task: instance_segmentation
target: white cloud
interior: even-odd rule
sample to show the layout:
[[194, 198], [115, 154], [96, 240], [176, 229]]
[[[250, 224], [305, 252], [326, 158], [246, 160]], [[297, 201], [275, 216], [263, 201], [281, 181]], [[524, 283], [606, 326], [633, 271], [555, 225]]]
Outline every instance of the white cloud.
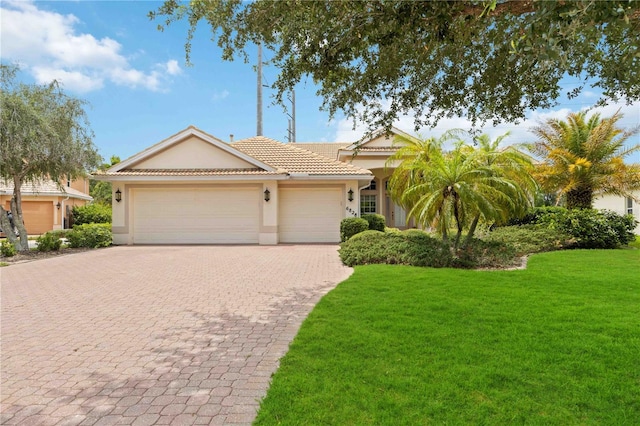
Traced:
[[171, 75], [178, 75], [182, 73], [182, 70], [179, 65], [177, 60], [169, 60], [165, 65], [167, 73]]
[[[530, 132], [531, 128], [548, 119], [554, 118], [565, 119], [568, 113], [588, 109], [586, 108], [577, 108], [573, 110], [569, 108], [561, 108], [556, 110], [544, 111], [535, 111], [528, 114], [526, 119], [518, 124], [510, 123], [504, 123], [496, 126], [488, 125], [484, 126], [479, 129], [482, 133], [488, 133], [493, 140], [508, 131], [511, 135], [504, 141], [511, 144], [534, 141], [535, 136]], [[468, 119], [460, 117], [446, 118], [441, 119], [435, 128], [422, 128], [416, 133], [414, 129], [414, 115], [401, 116], [394, 124], [394, 126], [408, 133], [425, 137], [439, 137], [446, 131], [457, 128], [468, 130], [473, 127]], [[619, 108], [624, 117], [617, 123], [621, 128], [630, 129], [640, 126], [640, 101], [629, 105], [622, 103], [613, 103], [604, 107], [589, 110], [588, 115], [595, 112], [600, 113], [603, 117], [612, 116]], [[366, 132], [368, 128], [364, 123], [357, 123], [355, 130], [351, 119], [343, 118], [332, 123], [335, 130], [334, 142], [351, 142], [359, 140]], [[640, 136], [636, 136], [635, 143], [640, 143]]]
[[177, 75], [183, 72], [175, 59], [162, 64], [158, 64], [154, 70], [148, 71], [136, 69], [122, 52], [123, 46], [117, 41], [107, 36], [99, 39], [88, 33], [80, 33], [76, 27], [82, 22], [72, 14], [65, 15], [41, 9], [31, 1], [18, 1], [8, 0], [2, 2], [0, 28], [3, 59], [20, 63], [26, 71], [31, 73], [38, 83], [47, 83], [54, 79], [63, 83], [65, 88], [77, 92], [86, 92], [103, 88], [106, 81], [134, 88], [143, 88], [154, 91], [161, 91], [168, 81], [168, 77]]
[[212, 101], [216, 102], [222, 100], [226, 98], [230, 95], [230, 92], [226, 89], [221, 92], [214, 92], [213, 96], [212, 97]]
[[89, 76], [77, 71], [67, 71], [63, 69], [58, 69], [45, 67], [35, 66], [31, 70], [35, 79], [38, 84], [46, 84], [56, 80], [65, 87], [72, 87], [79, 92], [87, 92], [99, 89], [103, 87], [104, 81], [101, 77], [93, 76]]

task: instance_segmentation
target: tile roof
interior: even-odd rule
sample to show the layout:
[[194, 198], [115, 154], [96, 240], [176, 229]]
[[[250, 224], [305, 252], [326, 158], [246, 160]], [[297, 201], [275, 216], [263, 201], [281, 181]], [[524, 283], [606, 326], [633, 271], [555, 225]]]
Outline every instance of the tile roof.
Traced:
[[124, 169], [114, 173], [100, 172], [95, 172], [94, 175], [111, 175], [134, 176], [215, 176], [238, 175], [275, 175], [285, 173], [282, 171], [269, 172], [258, 168], [250, 168], [248, 169]]
[[290, 143], [286, 145], [307, 150], [331, 159], [337, 159], [338, 151], [345, 148], [352, 143], [317, 143]]
[[[22, 196], [31, 196], [38, 195], [42, 196], [46, 195], [51, 196], [61, 196], [87, 200], [92, 200], [93, 198], [87, 194], [72, 188], [59, 185], [59, 184], [52, 180], [48, 180], [36, 183], [23, 183], [21, 190]], [[13, 192], [13, 181], [0, 181], [0, 194], [11, 195]]]
[[333, 159], [328, 158], [310, 151], [286, 144], [277, 141], [263, 136], [257, 136], [238, 141], [231, 144], [231, 146], [277, 169], [283, 169], [290, 173], [300, 173], [312, 175], [371, 175], [370, 171]]

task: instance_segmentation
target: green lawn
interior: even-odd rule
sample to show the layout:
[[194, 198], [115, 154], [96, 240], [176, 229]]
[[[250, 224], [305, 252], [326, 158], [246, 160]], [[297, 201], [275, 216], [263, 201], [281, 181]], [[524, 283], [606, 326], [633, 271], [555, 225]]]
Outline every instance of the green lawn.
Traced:
[[530, 257], [527, 271], [475, 271], [378, 265], [357, 267], [353, 276], [324, 297], [304, 323], [276, 375], [255, 423], [317, 425], [517, 424], [562, 425], [577, 424], [640, 425], [640, 249], [610, 250], [582, 250], [546, 253]]

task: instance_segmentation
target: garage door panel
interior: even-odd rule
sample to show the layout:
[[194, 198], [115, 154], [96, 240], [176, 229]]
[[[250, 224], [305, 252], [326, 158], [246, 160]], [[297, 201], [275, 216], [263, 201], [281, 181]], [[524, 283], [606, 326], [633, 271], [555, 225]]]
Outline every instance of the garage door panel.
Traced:
[[[25, 226], [28, 234], [43, 234], [53, 229], [54, 212], [53, 201], [22, 201], [22, 209]], [[8, 202], [4, 209], [10, 210], [10, 206]]]
[[134, 211], [134, 243], [143, 243], [190, 244], [197, 243], [225, 244], [242, 243], [258, 243], [260, 194], [258, 188], [231, 188], [225, 189], [203, 188], [190, 190], [180, 189], [136, 189]]
[[341, 202], [342, 192], [340, 188], [280, 188], [279, 193], [280, 200], [279, 219], [279, 232], [280, 242], [287, 243], [317, 242], [334, 243], [340, 241], [339, 226], [342, 215], [342, 206]]

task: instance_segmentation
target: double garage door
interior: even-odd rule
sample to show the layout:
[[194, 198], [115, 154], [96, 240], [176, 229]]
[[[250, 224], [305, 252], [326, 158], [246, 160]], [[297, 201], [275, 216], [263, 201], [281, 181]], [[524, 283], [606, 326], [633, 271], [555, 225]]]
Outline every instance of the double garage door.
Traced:
[[258, 244], [261, 193], [259, 187], [235, 187], [233, 188], [210, 188], [188, 189], [183, 188], [133, 189], [133, 244]]
[[[195, 188], [133, 188], [133, 244], [258, 244], [263, 198], [261, 187]], [[339, 224], [342, 217], [342, 190], [338, 187], [312, 188], [291, 188], [281, 187], [278, 191], [278, 221], [279, 243], [335, 243], [340, 241]]]

